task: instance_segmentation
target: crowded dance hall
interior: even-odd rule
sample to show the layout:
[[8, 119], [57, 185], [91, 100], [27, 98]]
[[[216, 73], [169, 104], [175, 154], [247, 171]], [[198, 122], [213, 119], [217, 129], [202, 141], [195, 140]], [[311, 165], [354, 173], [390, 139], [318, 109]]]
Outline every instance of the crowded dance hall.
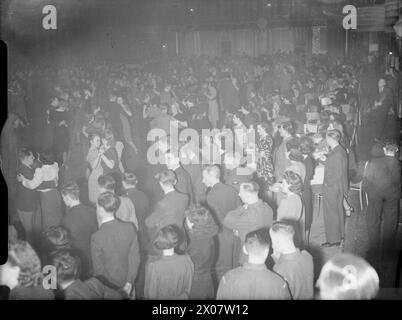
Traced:
[[8, 220], [3, 220], [5, 259], [0, 266], [0, 298], [4, 300], [402, 300], [401, 135], [401, 104], [402, 5], [400, 0], [74, 0], [4, 0], [1, 12], [1, 37], [7, 45], [7, 107], [1, 133], [1, 170], [8, 202]]

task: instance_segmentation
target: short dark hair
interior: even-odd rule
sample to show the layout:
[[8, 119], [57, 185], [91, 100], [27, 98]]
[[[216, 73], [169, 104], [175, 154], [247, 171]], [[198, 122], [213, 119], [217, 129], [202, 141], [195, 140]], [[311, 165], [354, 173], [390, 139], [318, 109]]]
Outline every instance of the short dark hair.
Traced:
[[260, 189], [259, 185], [255, 181], [251, 181], [249, 182], [245, 182], [241, 183], [240, 188], [244, 188], [242, 189], [244, 190], [251, 193], [258, 193]]
[[176, 174], [171, 170], [168, 170], [161, 172], [156, 175], [156, 179], [158, 179], [161, 184], [165, 185], [169, 185], [169, 184], [173, 186], [175, 185], [177, 181]]
[[106, 212], [111, 213], [115, 213], [118, 209], [120, 205], [120, 198], [113, 193], [111, 192], [104, 192], [98, 197], [97, 204], [105, 210]]
[[114, 177], [110, 174], [103, 174], [105, 175], [101, 175], [98, 179], [98, 182], [99, 186], [109, 191], [114, 191], [116, 186], [116, 181]]
[[65, 184], [62, 188], [61, 192], [62, 196], [68, 196], [73, 199], [75, 200], [79, 200], [79, 193], [80, 195], [79, 187], [76, 183], [72, 182]]
[[208, 209], [204, 206], [200, 204], [195, 204], [187, 209], [185, 212], [186, 217], [189, 218], [190, 222], [197, 224], [197, 223], [202, 221], [203, 222], [207, 221], [209, 219], [210, 213]]
[[273, 129], [272, 124], [273, 123], [264, 121], [262, 122], [257, 123], [257, 126], [261, 126], [261, 128], [263, 128], [268, 135], [272, 135]]
[[245, 239], [245, 246], [248, 252], [261, 252], [261, 249], [269, 248], [271, 243], [270, 241], [269, 230], [268, 228], [261, 228], [254, 231], [249, 232], [246, 236]]
[[289, 151], [293, 149], [299, 149], [300, 147], [300, 143], [299, 138], [295, 137], [293, 138], [292, 138], [286, 142], [286, 149]]
[[55, 158], [52, 152], [48, 151], [46, 151], [39, 154], [40, 160], [44, 165], [51, 165], [55, 162]]
[[384, 146], [384, 148], [387, 152], [396, 153], [400, 150], [399, 149], [397, 143], [396, 143], [393, 141], [385, 141]]
[[157, 249], [162, 250], [170, 249], [178, 247], [178, 246], [181, 242], [183, 238], [182, 230], [176, 225], [168, 225], [159, 230], [159, 231], [154, 242], [154, 245]]
[[80, 257], [72, 255], [69, 251], [62, 250], [58, 250], [53, 254], [52, 259], [52, 264], [56, 269], [57, 275], [57, 279], [67, 282], [68, 281], [76, 280], [78, 277], [81, 264]]
[[304, 158], [302, 152], [298, 149], [290, 149], [289, 154], [289, 159], [292, 161], [303, 162]]
[[275, 233], [278, 232], [285, 233], [292, 237], [294, 237], [295, 233], [295, 227], [292, 222], [284, 220], [280, 220], [282, 221], [276, 221], [272, 224], [271, 229], [271, 231]]

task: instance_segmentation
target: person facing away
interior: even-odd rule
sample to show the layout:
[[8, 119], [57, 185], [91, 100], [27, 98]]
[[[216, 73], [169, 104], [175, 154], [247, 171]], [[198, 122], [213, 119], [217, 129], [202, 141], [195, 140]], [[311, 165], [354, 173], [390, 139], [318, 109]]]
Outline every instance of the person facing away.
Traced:
[[224, 219], [228, 212], [237, 208], [241, 203], [240, 199], [235, 188], [225, 184], [220, 181], [221, 173], [220, 168], [216, 165], [205, 167], [203, 174], [203, 182], [207, 188], [209, 188], [206, 199], [206, 203], [220, 229], [217, 238], [216, 263], [215, 264], [217, 283], [226, 271], [232, 269], [237, 262], [233, 260], [234, 255], [233, 248], [234, 250], [235, 237], [232, 231], [223, 226]]
[[182, 231], [177, 225], [169, 225], [160, 229], [155, 240], [154, 244], [157, 249], [162, 251], [162, 256], [150, 260], [146, 267], [144, 294], [145, 299], [160, 300], [188, 300], [192, 284], [194, 273], [194, 265], [189, 255], [179, 255], [175, 253], [175, 249], [178, 248], [183, 237]]
[[319, 289], [319, 293], [318, 298], [322, 300], [368, 300], [375, 299], [379, 291], [379, 278], [375, 269], [362, 258], [348, 253], [342, 253], [335, 256], [325, 263], [321, 271], [318, 279], [316, 285]]
[[194, 276], [190, 294], [190, 299], [204, 300], [206, 299], [214, 299], [214, 285], [212, 275], [212, 270], [214, 263], [215, 243], [214, 238], [218, 232], [218, 227], [207, 208], [201, 205], [195, 205], [186, 210], [185, 230], [189, 240], [189, 244], [186, 251], [191, 258], [194, 264]]
[[191, 177], [189, 174], [182, 166], [178, 155], [171, 151], [165, 154], [166, 165], [167, 169], [172, 171], [175, 173], [177, 181], [175, 185], [175, 189], [179, 192], [188, 195], [190, 200], [190, 204], [192, 204], [194, 200], [194, 195], [191, 181]]
[[137, 188], [138, 180], [136, 176], [133, 172], [126, 171], [122, 182], [124, 191], [124, 195], [130, 199], [134, 205], [135, 209], [136, 216], [138, 220], [140, 238], [141, 246], [145, 245], [149, 240], [145, 224], [145, 220], [150, 210], [150, 202], [146, 194], [141, 190]]
[[[136, 227], [136, 231], [138, 231], [138, 221], [136, 215], [135, 207], [131, 200], [126, 196], [118, 196], [119, 200], [120, 200], [120, 204], [116, 212], [115, 217], [119, 220], [132, 223]], [[98, 179], [99, 189], [100, 193], [109, 192], [116, 194], [116, 180], [111, 173], [100, 176]]]
[[[391, 258], [395, 257], [395, 241], [397, 237], [398, 221], [400, 214], [401, 178], [401, 163], [396, 157], [398, 150], [398, 146], [392, 142], [386, 142], [383, 148], [385, 156], [374, 158], [368, 163], [364, 174], [362, 187], [368, 193], [368, 203], [366, 215], [366, 220], [368, 231], [368, 236], [370, 247], [369, 254], [381, 261], [385, 258]], [[381, 228], [383, 236], [381, 240]]]
[[168, 170], [157, 175], [157, 179], [159, 180], [159, 184], [165, 195], [156, 205], [151, 214], [146, 218], [145, 222], [150, 232], [151, 242], [153, 242], [158, 231], [164, 227], [173, 224], [183, 229], [183, 224], [185, 217], [185, 210], [187, 209], [189, 202], [189, 196], [185, 194], [178, 192], [174, 187], [177, 181], [174, 171]]
[[97, 206], [97, 214], [100, 225], [99, 230], [92, 235], [91, 240], [91, 252], [94, 275], [99, 276], [103, 279], [104, 283], [109, 283], [113, 286], [123, 289], [128, 295], [135, 296], [132, 292], [140, 262], [139, 248], [136, 229], [129, 223], [118, 220], [114, 218], [116, 212], [120, 204], [119, 198], [111, 192], [101, 193], [98, 199]]
[[118, 300], [123, 299], [123, 292], [121, 293], [103, 284], [101, 281], [94, 277], [92, 277], [85, 281], [81, 281], [79, 278], [80, 268], [80, 260], [78, 256], [72, 255], [69, 251], [58, 250], [53, 256], [52, 265], [56, 268], [57, 278], [57, 283], [59, 288], [63, 293], [65, 300]]
[[79, 195], [79, 188], [77, 184], [73, 183], [69, 183], [62, 188], [61, 194], [64, 202], [67, 208], [65, 214], [62, 219], [61, 225], [65, 227], [69, 231], [73, 246], [80, 254], [82, 265], [81, 264], [82, 269], [81, 274], [85, 276], [90, 274], [92, 272], [91, 255], [91, 237], [98, 229], [96, 214], [96, 210], [92, 207], [84, 205], [80, 202]]
[[273, 217], [273, 211], [271, 207], [260, 199], [258, 195], [259, 191], [259, 185], [255, 182], [244, 182], [240, 186], [239, 196], [243, 203], [243, 205], [232, 211], [227, 214], [223, 222], [223, 225], [234, 232], [241, 240], [241, 244], [235, 253], [236, 257], [241, 264], [247, 260], [241, 249], [244, 244], [245, 238], [248, 233], [255, 230], [266, 227], [268, 228], [272, 225]]
[[290, 291], [294, 300], [307, 299], [313, 299], [314, 295], [314, 269], [312, 256], [305, 250], [300, 251], [295, 245], [294, 241], [295, 231], [292, 221], [281, 221], [279, 222], [275, 222], [270, 229], [270, 235], [272, 243], [273, 252], [272, 257], [275, 263], [273, 270], [288, 281]]
[[54, 300], [55, 298], [53, 291], [44, 288], [41, 262], [36, 252], [28, 242], [20, 240], [18, 240], [9, 244], [8, 253], [8, 260], [6, 265], [0, 268], [0, 284], [4, 283], [11, 289], [9, 299], [12, 300]]
[[243, 265], [225, 273], [219, 284], [217, 295], [217, 300], [287, 300], [291, 298], [286, 282], [282, 277], [268, 269], [265, 263], [270, 249], [269, 228], [263, 228], [251, 232], [246, 235], [245, 242], [243, 249], [246, 255], [248, 255], [248, 261]]

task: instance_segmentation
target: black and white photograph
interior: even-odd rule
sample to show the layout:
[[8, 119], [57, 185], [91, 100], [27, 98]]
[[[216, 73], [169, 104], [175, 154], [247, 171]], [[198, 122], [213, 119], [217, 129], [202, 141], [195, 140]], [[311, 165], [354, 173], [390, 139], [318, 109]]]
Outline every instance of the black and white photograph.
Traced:
[[[0, 264], [0, 300], [134, 300], [148, 305], [148, 316], [172, 315], [178, 317], [258, 314], [251, 301], [264, 300], [317, 300], [402, 300], [401, 133], [402, 103], [402, 0], [3, 0], [0, 4], [0, 38], [4, 45], [6, 69], [0, 71], [4, 77], [0, 151], [0, 164], [3, 180], [1, 233], [9, 235], [0, 245], [5, 251], [4, 264]], [[178, 300], [175, 307], [165, 300]]]

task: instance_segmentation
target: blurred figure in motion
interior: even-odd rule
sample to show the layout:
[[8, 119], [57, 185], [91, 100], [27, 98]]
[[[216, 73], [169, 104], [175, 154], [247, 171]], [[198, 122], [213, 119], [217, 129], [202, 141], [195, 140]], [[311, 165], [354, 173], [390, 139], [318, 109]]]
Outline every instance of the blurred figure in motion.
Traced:
[[368, 300], [376, 298], [379, 288], [379, 278], [375, 269], [363, 259], [351, 254], [342, 253], [329, 260], [323, 267], [318, 280], [317, 281], [317, 286], [320, 290], [319, 299], [326, 300]]

